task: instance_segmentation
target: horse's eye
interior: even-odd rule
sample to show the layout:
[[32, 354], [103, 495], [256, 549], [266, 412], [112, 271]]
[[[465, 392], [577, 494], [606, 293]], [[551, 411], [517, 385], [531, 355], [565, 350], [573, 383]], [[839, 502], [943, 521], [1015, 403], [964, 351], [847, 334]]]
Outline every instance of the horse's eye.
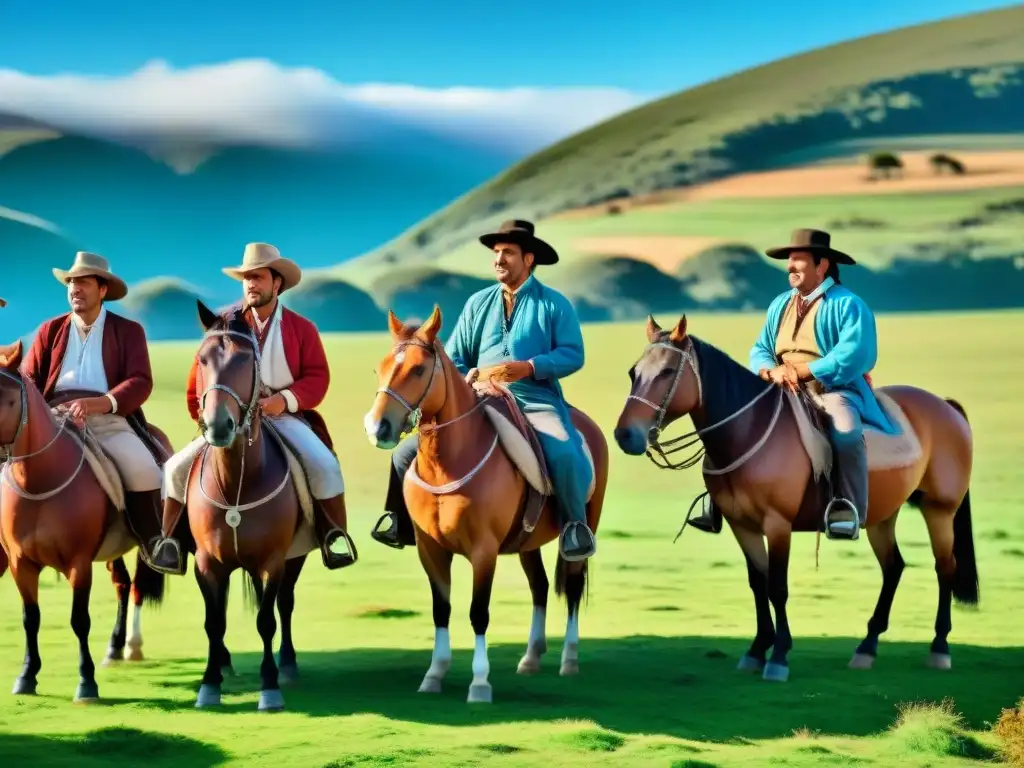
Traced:
[[658, 378], [665, 378], [675, 373], [675, 369], [667, 367], [661, 370], [658, 375]]
[[425, 366], [422, 364], [418, 364], [413, 367], [412, 372], [414, 376], [421, 376], [425, 371]]

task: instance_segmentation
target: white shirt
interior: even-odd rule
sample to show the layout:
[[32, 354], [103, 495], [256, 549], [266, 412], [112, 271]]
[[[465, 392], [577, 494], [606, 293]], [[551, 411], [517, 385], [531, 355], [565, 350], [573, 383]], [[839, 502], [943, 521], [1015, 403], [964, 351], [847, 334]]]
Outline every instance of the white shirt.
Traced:
[[287, 363], [281, 329], [281, 305], [279, 301], [272, 314], [264, 322], [253, 307], [252, 311], [258, 333], [262, 334], [268, 323], [270, 324], [265, 340], [260, 360], [261, 366], [261, 382], [270, 389], [279, 393], [285, 398], [287, 411], [294, 413], [298, 411], [298, 400], [288, 388], [294, 383], [294, 377]]
[[90, 390], [105, 393], [112, 405], [112, 414], [117, 412], [117, 400], [108, 392], [109, 384], [104, 366], [102, 350], [104, 328], [108, 310], [103, 307], [92, 326], [86, 326], [83, 320], [76, 314], [72, 314], [72, 327], [69, 331], [68, 343], [62, 363], [61, 370], [55, 386], [55, 391], [74, 389]]

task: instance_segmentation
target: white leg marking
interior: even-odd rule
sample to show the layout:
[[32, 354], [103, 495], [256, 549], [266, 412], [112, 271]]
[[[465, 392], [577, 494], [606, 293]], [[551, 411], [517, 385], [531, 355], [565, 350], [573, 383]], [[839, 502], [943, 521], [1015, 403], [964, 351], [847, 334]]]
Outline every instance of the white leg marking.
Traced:
[[517, 671], [520, 674], [533, 674], [539, 671], [541, 658], [547, 650], [546, 635], [546, 611], [543, 607], [534, 606], [527, 649], [519, 664]]
[[440, 693], [442, 688], [442, 681], [451, 663], [451, 649], [448, 629], [437, 627], [435, 631], [434, 647], [430, 666], [419, 688], [419, 692]]
[[562, 655], [561, 664], [560, 675], [564, 676], [578, 674], [579, 670], [578, 663], [578, 644], [579, 640], [578, 621], [578, 612], [568, 617]]
[[143, 660], [142, 647], [143, 641], [141, 627], [142, 606], [133, 603], [132, 610], [132, 620], [128, 632], [124, 654], [124, 658], [129, 661], [139, 661]]
[[476, 635], [474, 654], [472, 665], [473, 677], [470, 687], [467, 701], [477, 703], [490, 703], [492, 699], [492, 690], [488, 678], [490, 668], [487, 649], [486, 635]]

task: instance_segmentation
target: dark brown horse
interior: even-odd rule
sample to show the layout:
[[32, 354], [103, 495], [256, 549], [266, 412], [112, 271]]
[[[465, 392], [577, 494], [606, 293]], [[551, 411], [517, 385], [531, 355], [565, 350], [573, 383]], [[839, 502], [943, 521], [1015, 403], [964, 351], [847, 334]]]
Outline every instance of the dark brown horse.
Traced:
[[[691, 445], [701, 442], [706, 453], [703, 471], [708, 494], [727, 521], [745, 555], [757, 616], [757, 635], [738, 668], [762, 672], [765, 680], [788, 680], [787, 655], [793, 645], [787, 619], [788, 565], [792, 532], [821, 531], [827, 498], [828, 474], [816, 477], [812, 446], [822, 437], [810, 420], [823, 417], [808, 398], [792, 396], [762, 379], [704, 340], [688, 335], [685, 315], [671, 331], [663, 331], [651, 317], [647, 327], [648, 345], [630, 373], [631, 389], [615, 430], [615, 439], [626, 454], [668, 457], [657, 438], [662, 429], [688, 413], [697, 431], [669, 442], [689, 439]], [[919, 447], [885, 463], [888, 438], [868, 428], [869, 497], [866, 534], [884, 575], [881, 591], [865, 637], [849, 663], [854, 669], [872, 667], [880, 635], [887, 629], [892, 602], [904, 567], [895, 536], [896, 517], [905, 502], [921, 509], [931, 541], [938, 581], [939, 601], [929, 662], [934, 668], [950, 668], [951, 598], [968, 605], [978, 604], [979, 587], [971, 525], [970, 486], [974, 437], [960, 405], [912, 386], [885, 386], [875, 390], [897, 420], [904, 416], [904, 438], [915, 438]], [[776, 610], [774, 628], [769, 603]]]
[[[300, 469], [289, 461], [282, 439], [266, 425], [259, 410], [260, 378], [259, 345], [239, 310], [220, 318], [199, 301], [199, 317], [207, 333], [197, 353], [204, 390], [200, 395], [200, 427], [206, 443], [191, 466], [185, 497], [188, 523], [195, 546], [195, 574], [205, 602], [209, 655], [196, 706], [206, 707], [220, 704], [223, 665], [227, 667], [223, 642], [226, 631], [226, 600], [231, 573], [240, 568], [250, 576], [246, 586], [258, 607], [256, 625], [264, 647], [258, 710], [279, 710], [285, 707], [278, 674], [287, 681], [298, 675], [291, 625], [295, 588], [308, 552], [317, 546], [300, 497]], [[273, 642], [277, 627], [274, 612], [275, 600], [281, 617], [282, 635], [278, 667], [273, 658]]]
[[[377, 367], [380, 386], [364, 424], [378, 448], [393, 448], [395, 443], [381, 440], [380, 434], [399, 435], [420, 423], [418, 456], [404, 482], [404, 497], [414, 526], [417, 549], [432, 592], [435, 642], [432, 660], [419, 692], [439, 693], [451, 660], [449, 635], [451, 567], [455, 553], [468, 559], [474, 571], [470, 619], [476, 637], [468, 702], [491, 702], [486, 639], [493, 576], [499, 554], [517, 553], [531, 589], [534, 608], [528, 645], [517, 671], [525, 675], [537, 672], [546, 649], [545, 618], [549, 583], [539, 548], [558, 538], [559, 528], [550, 495], [536, 509], [535, 527], [529, 530], [531, 492], [523, 473], [509, 455], [518, 453], [522, 462], [544, 461], [531, 452], [527, 438], [500, 434], [482, 407], [490, 401], [481, 398], [459, 373], [437, 338], [443, 318], [437, 306], [422, 327], [405, 326], [389, 311], [389, 324], [393, 345]], [[558, 556], [555, 577], [556, 594], [566, 594], [568, 611], [560, 674], [569, 675], [578, 673], [578, 611], [586, 584], [587, 561], [569, 563]], [[572, 409], [572, 418], [592, 453], [595, 484], [585, 512], [592, 531], [597, 532], [608, 476], [608, 446], [598, 426], [582, 412]]]
[[[58, 420], [38, 389], [20, 375], [22, 348], [20, 342], [0, 349], [0, 451], [5, 455], [0, 500], [0, 543], [23, 602], [23, 622], [26, 639], [25, 665], [13, 688], [14, 694], [35, 694], [41, 662], [38, 645], [40, 622], [38, 590], [41, 569], [51, 567], [68, 578], [73, 590], [71, 625], [80, 645], [80, 680], [74, 700], [85, 702], [99, 699], [94, 666], [88, 646], [90, 627], [89, 605], [94, 561], [106, 561], [118, 598], [118, 610], [105, 663], [142, 659], [141, 606], [144, 600], [159, 604], [164, 594], [164, 576], [151, 569], [138, 556], [134, 581], [130, 577], [122, 556], [139, 545], [139, 536], [154, 535], [160, 528], [155, 516], [153, 531], [135, 533], [118, 512], [87, 458], [83, 440], [64, 417]], [[135, 610], [131, 634], [126, 638], [129, 591], [134, 598]], [[170, 441], [156, 428], [149, 424], [150, 432], [170, 455]]]

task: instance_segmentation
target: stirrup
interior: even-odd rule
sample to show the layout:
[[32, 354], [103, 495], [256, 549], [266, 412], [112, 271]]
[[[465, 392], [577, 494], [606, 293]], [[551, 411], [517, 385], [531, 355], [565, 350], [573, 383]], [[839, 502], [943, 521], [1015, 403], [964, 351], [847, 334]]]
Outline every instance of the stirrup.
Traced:
[[[851, 501], [842, 497], [835, 497], [827, 504], [824, 514], [824, 526], [826, 537], [830, 539], [858, 540], [861, 527], [860, 515]], [[831, 521], [830, 516], [833, 511], [833, 505], [844, 505], [851, 514], [852, 520]]]
[[[585, 560], [595, 555], [597, 548], [596, 538], [585, 521], [572, 521], [563, 527], [559, 540], [559, 554], [562, 559], [568, 562], [577, 562]], [[578, 546], [579, 542], [576, 532], [576, 527], [582, 526], [590, 536], [591, 544], [589, 551], [570, 555], [566, 554], [565, 547], [566, 539], [571, 534], [573, 538], [573, 544]]]
[[[346, 531], [337, 527], [333, 527], [324, 535], [324, 540], [320, 547], [324, 565], [331, 570], [350, 566], [356, 563], [358, 559], [358, 553], [355, 543]], [[348, 551], [344, 553], [335, 553], [330, 550], [330, 546], [333, 542], [332, 534], [338, 534], [337, 538], [344, 538]]]
[[[151, 555], [146, 558], [144, 550], [140, 548], [143, 555], [143, 559], [151, 569], [169, 575], [184, 575], [185, 569], [180, 543], [175, 538], [161, 536], [150, 539]], [[175, 566], [157, 564], [158, 554], [168, 547], [173, 547]]]
[[[395, 549], [403, 549], [406, 545], [400, 541], [398, 537], [398, 522], [396, 518], [395, 513], [387, 512], [379, 518], [371, 532], [371, 537], [376, 541]], [[380, 525], [385, 519], [389, 519], [392, 524], [388, 530], [384, 531], [380, 530]]]

